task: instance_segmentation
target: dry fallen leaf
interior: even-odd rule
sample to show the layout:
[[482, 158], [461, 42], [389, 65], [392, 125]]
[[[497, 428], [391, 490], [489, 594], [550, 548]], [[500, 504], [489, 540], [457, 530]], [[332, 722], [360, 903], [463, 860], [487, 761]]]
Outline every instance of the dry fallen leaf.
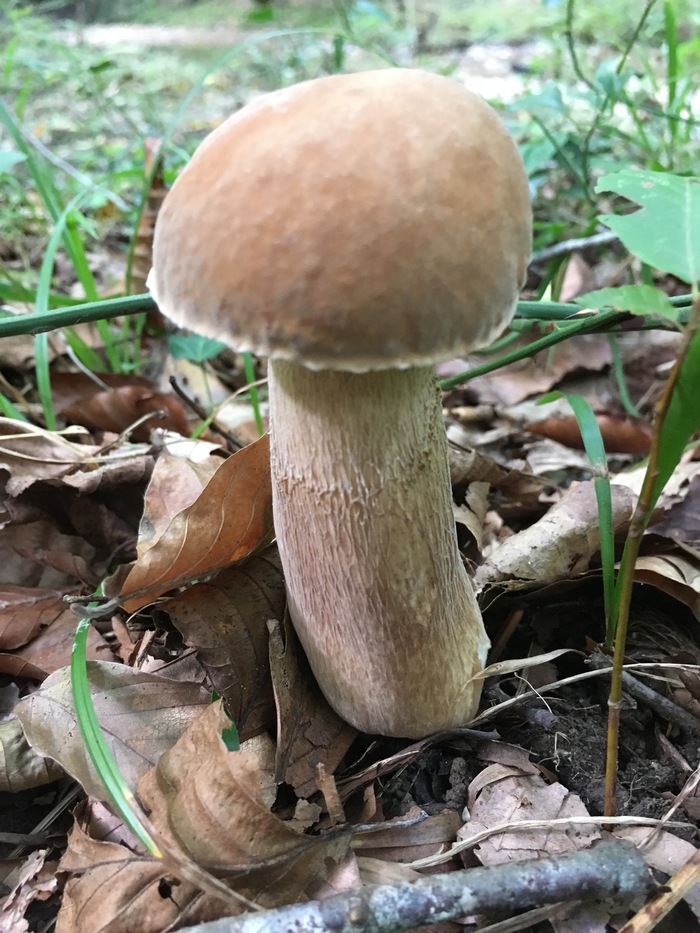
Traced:
[[181, 926], [216, 919], [222, 915], [222, 903], [202, 894], [193, 885], [170, 878], [159, 860], [136, 854], [124, 844], [90, 838], [77, 823], [70, 832], [67, 849], [59, 865], [59, 872], [68, 874], [56, 926], [57, 933], [158, 933]]
[[270, 548], [263, 553], [218, 574], [207, 582], [195, 585], [169, 600], [163, 606], [189, 647], [195, 649], [217, 693], [224, 699], [227, 710], [236, 724], [242, 741], [266, 729], [273, 729], [275, 720], [274, 701], [270, 671], [268, 621], [283, 618], [286, 600], [281, 565], [275, 548]]
[[[269, 465], [269, 439], [266, 435], [253, 444], [237, 452], [222, 463], [194, 503], [174, 516], [159, 539], [154, 544], [149, 531], [145, 536], [148, 546], [146, 550], [140, 549], [139, 556], [121, 589], [126, 611], [135, 611], [167, 591], [201, 576], [225, 568], [249, 555], [269, 541], [272, 535], [271, 488]], [[150, 518], [145, 513], [142, 524], [148, 525]]]
[[29, 855], [22, 866], [17, 882], [0, 904], [0, 930], [10, 933], [28, 933], [30, 928], [25, 916], [26, 910], [34, 900], [43, 900], [58, 888], [55, 863], [45, 863], [50, 849], [36, 850]]
[[53, 760], [43, 757], [29, 745], [19, 720], [14, 716], [0, 723], [0, 792], [18, 793], [26, 789], [50, 783], [64, 775], [63, 769]]
[[[566, 579], [587, 569], [591, 558], [600, 549], [600, 528], [593, 482], [575, 484], [568, 489], [562, 498], [546, 515], [533, 525], [505, 540], [476, 572], [475, 581], [478, 591], [490, 584], [498, 583], [513, 589], [523, 586], [540, 586]], [[630, 520], [635, 503], [634, 495], [623, 487], [612, 486], [613, 526], [616, 532]]]
[[[648, 422], [641, 418], [632, 418], [631, 416], [597, 412], [595, 416], [603, 441], [604, 447], [607, 452], [648, 455], [651, 445], [651, 428]], [[573, 416], [547, 418], [529, 423], [526, 430], [552, 439], [564, 445], [581, 450], [585, 449], [577, 419]]]
[[64, 601], [62, 592], [48, 589], [2, 585], [0, 589], [0, 649], [5, 650], [15, 649], [29, 642], [42, 630], [52, 625], [63, 615], [67, 614], [72, 618], [74, 628], [78, 621]]
[[218, 701], [210, 706], [190, 727], [177, 743], [139, 783], [139, 796], [154, 825], [169, 843], [178, 847], [201, 866], [226, 877], [237, 892], [266, 908], [308, 899], [307, 888], [325, 877], [344, 858], [350, 843], [350, 834], [344, 831], [313, 837], [299, 833], [269, 810], [262, 798], [258, 757], [253, 751], [228, 751], [221, 735], [231, 724]]
[[322, 764], [328, 774], [332, 774], [357, 735], [356, 730], [337, 715], [331, 708], [318, 687], [291, 625], [287, 620], [283, 629], [278, 622], [270, 625], [270, 661], [278, 722], [277, 779], [291, 785], [299, 797], [308, 797], [319, 788], [318, 766]]
[[[179, 737], [210, 700], [209, 691], [195, 684], [181, 683], [151, 674], [146, 674], [115, 663], [88, 662], [87, 666], [95, 710], [108, 744], [127, 783], [133, 787], [139, 779]], [[104, 788], [87, 753], [76, 721], [70, 685], [70, 669], [62, 668], [47, 679], [39, 690], [20, 701], [15, 710], [29, 742], [36, 752], [57, 762], [81, 784], [87, 793], [100, 799], [106, 799]]]
[[117, 374], [100, 374], [100, 380], [106, 388], [102, 388], [97, 382], [82, 372], [61, 372], [53, 374], [52, 391], [57, 413], [69, 422], [81, 425], [93, 431], [104, 431], [121, 434], [146, 414], [160, 412], [165, 413], [165, 418], [151, 418], [132, 433], [135, 441], [148, 442], [152, 431], [157, 427], [174, 431], [186, 436], [191, 432], [181, 402], [172, 395], [161, 392], [150, 381], [138, 376]]
[[595, 827], [584, 825], [566, 828], [546, 826], [547, 821], [559, 818], [588, 817], [588, 813], [580, 798], [559, 783], [547, 784], [539, 774], [524, 773], [517, 767], [496, 764], [488, 766], [470, 785], [469, 796], [470, 821], [457, 833], [461, 839], [468, 839], [499, 824], [543, 820], [542, 828], [520, 831], [516, 829], [501, 832], [480, 842], [475, 851], [483, 865], [494, 865], [513, 860], [549, 855], [559, 855], [589, 846], [601, 834]]

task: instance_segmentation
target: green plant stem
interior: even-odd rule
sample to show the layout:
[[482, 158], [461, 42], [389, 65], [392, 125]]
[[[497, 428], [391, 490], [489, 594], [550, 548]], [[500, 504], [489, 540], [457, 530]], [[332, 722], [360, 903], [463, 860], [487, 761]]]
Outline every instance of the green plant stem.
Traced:
[[665, 421], [688, 349], [700, 323], [700, 296], [695, 296], [693, 303], [691, 320], [685, 332], [683, 342], [657, 405], [653, 428], [651, 449], [641, 490], [631, 521], [620, 564], [610, 629], [614, 636], [613, 664], [608, 705], [608, 721], [604, 805], [604, 816], [614, 816], [617, 781], [620, 711], [625, 650], [636, 562], [643, 534], [650, 520], [655, 503], [655, 492], [659, 470], [660, 442]]
[[484, 375], [511, 363], [519, 361], [570, 338], [599, 331], [607, 331], [627, 318], [627, 312], [611, 311], [601, 311], [576, 322], [561, 324], [557, 329], [541, 338], [517, 350], [452, 377], [438, 381], [438, 385], [443, 391], [452, 388], [478, 376]]
[[[67, 306], [34, 313], [8, 316], [0, 318], [0, 338], [25, 334], [36, 334], [87, 322], [105, 320], [151, 310], [157, 306], [149, 293], [88, 302], [78, 302], [66, 298]], [[564, 302], [522, 301], [517, 304], [516, 320], [547, 323], [571, 319], [582, 311], [579, 305]], [[679, 321], [684, 323], [683, 311], [691, 305], [691, 295], [671, 297], [671, 303], [681, 310]], [[579, 321], [596, 319], [601, 324], [603, 311]], [[654, 321], [650, 326], [655, 329], [659, 325]]]

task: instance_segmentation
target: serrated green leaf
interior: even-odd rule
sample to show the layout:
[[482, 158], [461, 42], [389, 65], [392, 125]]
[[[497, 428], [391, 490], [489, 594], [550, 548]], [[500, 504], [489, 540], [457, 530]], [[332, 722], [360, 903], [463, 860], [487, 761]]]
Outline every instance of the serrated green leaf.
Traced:
[[655, 314], [677, 322], [678, 318], [678, 313], [667, 295], [658, 289], [648, 285], [626, 285], [621, 287], [600, 289], [577, 297], [573, 301], [582, 308], [593, 309], [600, 309], [611, 307], [617, 310], [624, 310], [634, 314], [647, 315]]
[[679, 176], [661, 172], [627, 170], [603, 176], [596, 186], [596, 192], [613, 191], [640, 205], [640, 210], [622, 215], [603, 215], [599, 219], [616, 233], [628, 250], [642, 261], [693, 285], [700, 280], [700, 178]]

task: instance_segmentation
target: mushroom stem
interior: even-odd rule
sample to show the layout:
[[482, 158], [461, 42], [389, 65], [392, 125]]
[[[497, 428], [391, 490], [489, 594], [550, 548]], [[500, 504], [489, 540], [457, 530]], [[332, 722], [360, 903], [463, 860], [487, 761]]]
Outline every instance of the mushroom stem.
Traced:
[[489, 644], [470, 582], [458, 551], [453, 513], [446, 440], [439, 397], [431, 366], [361, 373], [311, 370], [294, 363], [275, 359], [269, 363], [274, 524], [285, 575], [291, 617], [321, 689], [338, 714], [364, 732], [414, 738], [465, 724], [475, 713], [482, 685], [469, 681], [483, 667]]

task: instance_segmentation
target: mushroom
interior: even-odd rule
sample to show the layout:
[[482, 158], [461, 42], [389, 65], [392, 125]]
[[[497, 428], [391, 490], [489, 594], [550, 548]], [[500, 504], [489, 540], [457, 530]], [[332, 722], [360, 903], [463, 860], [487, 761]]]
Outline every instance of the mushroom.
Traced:
[[204, 140], [166, 198], [156, 225], [153, 268], [148, 284], [162, 311], [178, 324], [268, 357], [273, 514], [292, 620], [322, 692], [339, 715], [364, 732], [415, 738], [467, 723], [477, 708], [481, 684], [471, 679], [485, 664], [489, 642], [456, 539], [445, 432], [433, 365], [488, 344], [512, 318], [531, 248], [531, 210], [527, 178], [516, 148], [495, 112], [480, 98], [452, 80], [416, 69], [392, 69], [315, 79], [259, 97], [224, 122]]

